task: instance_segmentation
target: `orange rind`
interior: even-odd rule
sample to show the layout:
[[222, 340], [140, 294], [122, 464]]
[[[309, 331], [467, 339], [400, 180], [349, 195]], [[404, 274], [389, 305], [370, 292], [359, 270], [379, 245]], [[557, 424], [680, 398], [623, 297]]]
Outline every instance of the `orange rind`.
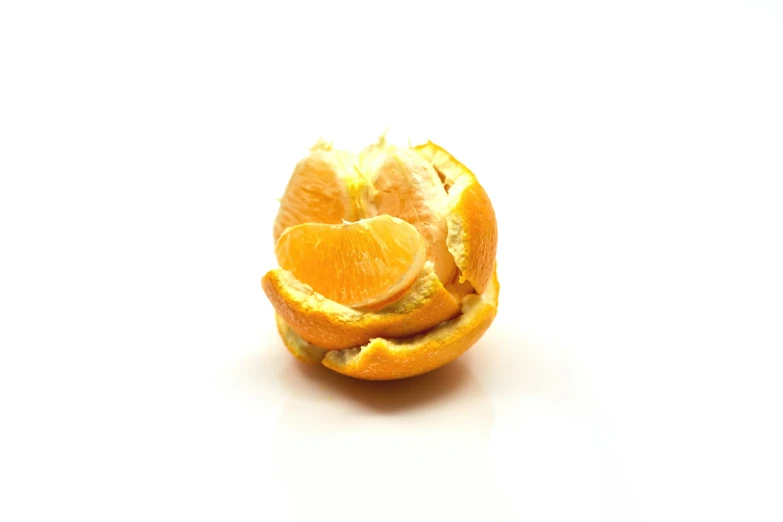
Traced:
[[431, 142], [417, 146], [413, 150], [432, 165], [448, 189], [448, 207], [447, 218], [448, 232], [447, 241], [448, 249], [461, 273], [460, 282], [468, 281], [480, 294], [484, 291], [493, 273], [497, 249], [498, 233], [495, 213], [489, 197], [472, 172], [443, 148]]
[[472, 294], [465, 297], [461, 307], [460, 315], [418, 335], [401, 338], [375, 338], [363, 345], [343, 350], [327, 350], [302, 338], [278, 314], [277, 319], [278, 329], [287, 348], [293, 356], [305, 363], [323, 365], [341, 374], [367, 380], [389, 380], [410, 377], [428, 372], [455, 360], [473, 345], [489, 327], [496, 316], [499, 296], [499, 284], [494, 273], [485, 291], [482, 295]]
[[369, 307], [387, 301], [407, 288], [420, 273], [426, 260], [425, 240], [412, 224], [386, 214], [375, 217], [338, 225], [307, 223], [288, 228], [276, 241], [275, 252], [279, 265], [302, 281], [307, 281], [314, 290], [326, 297], [353, 308]]

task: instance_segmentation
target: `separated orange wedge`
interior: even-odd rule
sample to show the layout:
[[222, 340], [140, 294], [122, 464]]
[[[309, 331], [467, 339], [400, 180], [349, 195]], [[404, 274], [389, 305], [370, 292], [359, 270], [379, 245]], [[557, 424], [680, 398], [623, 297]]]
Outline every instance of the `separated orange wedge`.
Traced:
[[275, 249], [278, 262], [282, 268], [326, 298], [353, 308], [367, 307], [387, 300], [409, 286], [422, 270], [426, 257], [426, 249], [424, 239], [414, 227], [405, 221], [386, 215], [353, 222], [335, 225], [308, 223], [289, 228], [279, 237]]

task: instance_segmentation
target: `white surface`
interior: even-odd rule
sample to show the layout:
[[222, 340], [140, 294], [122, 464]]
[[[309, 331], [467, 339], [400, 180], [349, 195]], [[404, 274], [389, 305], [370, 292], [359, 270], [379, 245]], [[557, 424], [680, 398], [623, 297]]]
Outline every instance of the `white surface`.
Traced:
[[[429, 5], [231, 2], [3, 2], [0, 15], [0, 520], [596, 520], [782, 520], [783, 460], [781, 419], [783, 94], [783, 12], [777, 2], [688, 2], [519, 3], [517, 12], [485, 1], [460, 8]], [[440, 142], [478, 173], [494, 202], [500, 224], [501, 309], [495, 325], [468, 355], [438, 373], [405, 382], [369, 385], [299, 365], [283, 350], [258, 279], [273, 265], [271, 227], [277, 201], [294, 164], [319, 134], [361, 144], [389, 126]]]

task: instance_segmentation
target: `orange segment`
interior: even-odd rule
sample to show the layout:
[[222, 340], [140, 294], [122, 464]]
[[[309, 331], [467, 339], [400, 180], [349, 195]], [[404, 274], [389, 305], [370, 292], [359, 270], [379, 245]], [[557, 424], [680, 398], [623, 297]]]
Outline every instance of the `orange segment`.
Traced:
[[413, 225], [423, 236], [427, 246], [427, 258], [434, 263], [436, 272], [443, 284], [450, 282], [456, 269], [454, 261], [448, 250], [446, 242], [447, 233], [446, 212], [447, 194], [436, 172], [415, 153], [409, 150], [402, 149], [390, 152], [372, 177], [374, 192], [372, 199], [374, 209], [377, 214], [387, 214], [400, 218]]
[[413, 226], [399, 219], [386, 215], [349, 223], [334, 225], [308, 223], [289, 228], [278, 239], [275, 250], [280, 266], [293, 274], [296, 279], [310, 286], [313, 290], [327, 298], [350, 307], [365, 307], [384, 301], [399, 293], [411, 284], [422, 269], [426, 259], [426, 247], [422, 237]]
[[289, 227], [311, 222], [334, 224], [340, 224], [343, 220], [352, 221], [358, 219], [352, 194], [351, 177], [354, 173], [353, 169], [354, 157], [349, 153], [331, 150], [326, 146], [319, 144], [309, 154], [297, 164], [282, 198], [274, 226], [274, 235], [275, 241]]

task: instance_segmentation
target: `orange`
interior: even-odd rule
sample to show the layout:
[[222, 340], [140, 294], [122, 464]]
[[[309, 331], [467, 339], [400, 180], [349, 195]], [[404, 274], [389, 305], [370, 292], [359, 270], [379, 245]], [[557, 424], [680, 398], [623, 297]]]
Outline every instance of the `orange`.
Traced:
[[450, 362], [474, 344], [494, 320], [497, 310], [499, 286], [495, 270], [498, 235], [496, 217], [489, 197], [473, 173], [444, 149], [431, 142], [409, 148], [392, 146], [383, 138], [356, 154], [334, 150], [320, 141], [296, 168], [283, 197], [275, 224], [276, 252], [281, 268], [271, 270], [261, 279], [264, 290], [277, 312], [278, 329], [289, 351], [302, 362], [319, 362], [337, 372], [363, 379], [396, 379], [421, 374]]
[[383, 215], [351, 223], [332, 225], [317, 223], [308, 223], [289, 228], [279, 237], [275, 248], [276, 256], [281, 267], [325, 297], [353, 308], [365, 307], [388, 299], [408, 287], [421, 271], [425, 262], [426, 252], [424, 240], [413, 226], [399, 219], [387, 215]]

